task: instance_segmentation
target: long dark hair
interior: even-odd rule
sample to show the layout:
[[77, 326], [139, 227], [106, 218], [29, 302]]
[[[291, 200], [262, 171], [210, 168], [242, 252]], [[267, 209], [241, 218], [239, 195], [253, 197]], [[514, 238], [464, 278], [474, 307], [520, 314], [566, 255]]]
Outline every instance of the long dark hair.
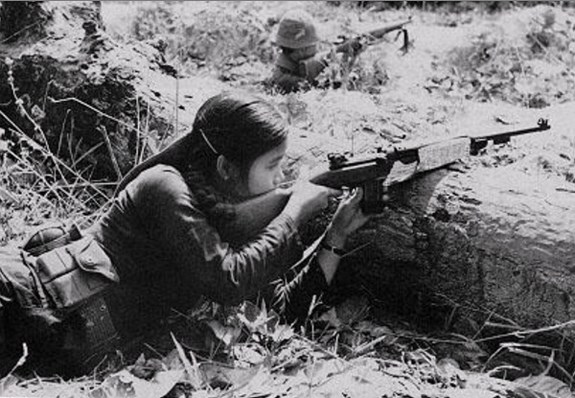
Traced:
[[287, 137], [288, 130], [285, 120], [274, 106], [262, 98], [246, 93], [234, 91], [227, 91], [208, 99], [197, 112], [190, 136], [190, 149], [188, 166], [183, 175], [198, 201], [198, 206], [210, 217], [227, 220], [234, 215], [231, 209], [214, 189], [211, 183], [216, 172], [217, 157], [221, 154], [238, 167], [242, 178], [246, 178], [253, 162], [260, 156], [283, 143]]
[[218, 155], [223, 155], [239, 168], [242, 178], [246, 178], [252, 164], [260, 156], [283, 143], [286, 139], [288, 132], [287, 123], [275, 106], [262, 98], [242, 91], [226, 91], [208, 99], [197, 112], [191, 132], [158, 154], [133, 169], [118, 186], [117, 193], [122, 189], [142, 171], [157, 164], [167, 164], [173, 166], [179, 170], [193, 193], [197, 205], [207, 216], [210, 222], [218, 226], [234, 217], [233, 208], [215, 188], [212, 183], [215, 175]]

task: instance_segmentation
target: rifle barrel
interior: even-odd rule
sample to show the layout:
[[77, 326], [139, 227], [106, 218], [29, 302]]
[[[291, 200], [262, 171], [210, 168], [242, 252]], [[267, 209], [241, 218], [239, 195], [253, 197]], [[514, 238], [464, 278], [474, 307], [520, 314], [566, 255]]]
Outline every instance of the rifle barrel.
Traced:
[[386, 34], [390, 32], [401, 28], [405, 25], [412, 22], [411, 18], [409, 18], [409, 19], [392, 24], [370, 31], [365, 34], [364, 35], [372, 37], [378, 39], [382, 37]]
[[492, 133], [484, 135], [474, 136], [469, 137], [473, 140], [485, 140], [485, 139], [489, 140], [494, 138], [503, 137], [508, 137], [530, 133], [534, 132], [538, 132], [547, 130], [551, 128], [547, 119], [539, 119], [536, 127], [525, 128], [523, 129], [514, 130], [506, 132]]

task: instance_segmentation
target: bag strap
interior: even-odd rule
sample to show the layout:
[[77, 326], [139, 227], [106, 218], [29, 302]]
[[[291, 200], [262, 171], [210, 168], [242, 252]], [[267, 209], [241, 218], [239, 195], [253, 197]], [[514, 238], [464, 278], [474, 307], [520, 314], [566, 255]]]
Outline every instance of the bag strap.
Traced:
[[35, 268], [35, 259], [28, 258], [33, 256], [25, 251], [21, 251], [20, 254], [22, 258], [22, 261], [29, 270], [31, 276], [33, 280], [34, 284], [36, 288], [35, 290], [38, 294], [38, 299], [39, 297], [42, 307], [43, 308], [48, 308], [50, 305], [48, 298], [44, 290], [44, 286], [41, 282]]
[[44, 253], [72, 242], [78, 240], [83, 236], [78, 226], [73, 222], [72, 225], [64, 229], [62, 235], [47, 242], [45, 242], [41, 239], [39, 240], [43, 243], [35, 246], [31, 244], [38, 235], [38, 234], [42, 234], [43, 230], [37, 232], [29, 238], [27, 242], [23, 247], [24, 251], [25, 251], [31, 255], [36, 257]]

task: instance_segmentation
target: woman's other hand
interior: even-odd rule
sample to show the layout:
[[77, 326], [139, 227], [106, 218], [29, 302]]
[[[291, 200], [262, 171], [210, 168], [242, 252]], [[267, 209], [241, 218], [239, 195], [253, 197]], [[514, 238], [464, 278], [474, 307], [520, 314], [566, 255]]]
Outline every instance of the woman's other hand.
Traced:
[[331, 197], [340, 196], [343, 191], [318, 185], [308, 182], [301, 182], [292, 187], [293, 192], [284, 210], [293, 220], [299, 227], [328, 206], [328, 199]]

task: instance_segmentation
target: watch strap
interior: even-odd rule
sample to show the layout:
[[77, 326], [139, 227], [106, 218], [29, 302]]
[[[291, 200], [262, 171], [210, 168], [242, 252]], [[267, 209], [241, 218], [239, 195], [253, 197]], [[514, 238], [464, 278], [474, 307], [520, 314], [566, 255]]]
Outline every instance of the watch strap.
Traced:
[[329, 244], [324, 240], [321, 243], [321, 248], [330, 252], [331, 252], [336, 255], [342, 257], [346, 255], [347, 253], [347, 251], [343, 249], [332, 246]]

